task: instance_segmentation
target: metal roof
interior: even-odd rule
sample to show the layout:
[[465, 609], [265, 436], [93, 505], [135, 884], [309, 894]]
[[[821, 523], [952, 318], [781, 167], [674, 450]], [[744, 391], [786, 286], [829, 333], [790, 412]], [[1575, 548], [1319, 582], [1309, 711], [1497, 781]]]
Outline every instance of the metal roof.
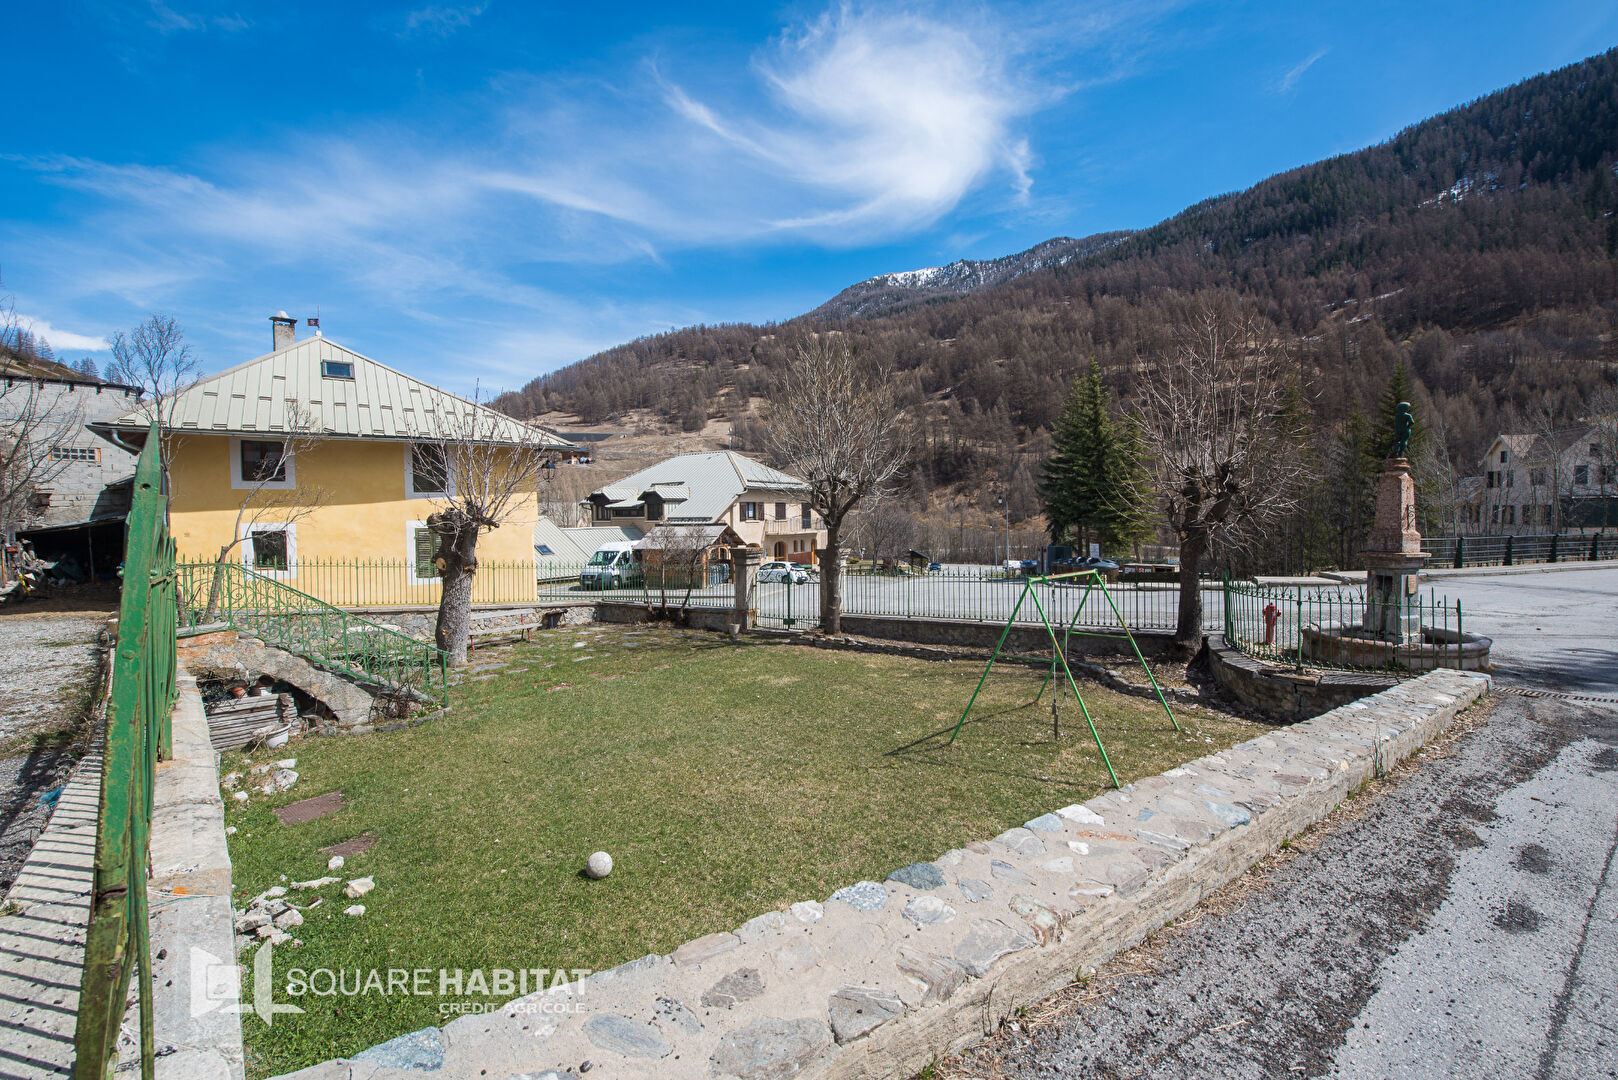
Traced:
[[568, 528], [562, 530], [588, 558], [606, 544], [638, 541], [643, 533], [638, 527], [628, 525]]
[[750, 489], [795, 494], [807, 494], [810, 488], [803, 481], [733, 451], [718, 451], [673, 456], [598, 490], [591, 497], [601, 496], [610, 502], [628, 499], [638, 502], [642, 494], [666, 484], [686, 487], [686, 499], [668, 509], [668, 520], [675, 522], [710, 522], [721, 516], [739, 496]]
[[[491, 442], [529, 443], [537, 430], [514, 419], [395, 370], [323, 337], [303, 340], [194, 383], [174, 396], [170, 423], [174, 429], [225, 434], [285, 435], [288, 427], [288, 402], [295, 402], [312, 413], [318, 431], [327, 436], [372, 439], [427, 439], [444, 437], [446, 420], [479, 414], [478, 428], [492, 433]], [[144, 430], [152, 422], [149, 409], [139, 409], [94, 428], [110, 430]], [[324, 376], [323, 363], [353, 364], [353, 378]], [[572, 449], [575, 445], [553, 432], [538, 429], [547, 448]]]
[[684, 548], [705, 548], [713, 546], [728, 535], [733, 542], [741, 539], [725, 523], [714, 524], [658, 525], [634, 545], [637, 550], [660, 550], [667, 547]]
[[[581, 564], [587, 561], [591, 552], [583, 551], [576, 539], [550, 519], [542, 516], [537, 522], [533, 534], [536, 562], [542, 566], [554, 563]], [[542, 554], [539, 549], [542, 544], [551, 549], [551, 555]]]

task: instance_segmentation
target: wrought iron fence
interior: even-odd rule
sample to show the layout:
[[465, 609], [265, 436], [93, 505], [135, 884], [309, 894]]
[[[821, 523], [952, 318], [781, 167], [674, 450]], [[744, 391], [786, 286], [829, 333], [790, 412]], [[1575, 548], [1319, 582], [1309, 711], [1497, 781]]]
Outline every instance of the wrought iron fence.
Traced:
[[1618, 533], [1600, 533], [1591, 535], [1575, 534], [1423, 537], [1422, 549], [1430, 554], [1428, 568], [1453, 568], [1589, 561], [1618, 559]]
[[170, 720], [176, 692], [174, 545], [167, 526], [167, 499], [161, 492], [160, 441], [154, 424], [137, 465], [127, 526], [123, 586], [111, 672], [90, 914], [86, 935], [76, 1030], [74, 1078], [104, 1080], [116, 1065], [116, 1047], [132, 975], [139, 1004], [139, 1050], [142, 1077], [154, 1076], [153, 1005], [147, 910], [148, 851], [156, 760], [170, 755]]
[[[346, 608], [437, 606], [443, 589], [435, 570], [406, 560], [298, 558], [285, 566], [247, 567], [240, 563], [232, 564], [250, 570], [331, 605]], [[546, 582], [558, 572], [570, 572], [576, 582], [578, 567], [570, 564], [558, 571], [551, 567], [537, 572], [535, 562], [480, 561], [474, 581], [473, 602], [477, 604], [518, 604], [535, 602]], [[213, 560], [187, 559], [183, 564], [213, 566]]]
[[[1368, 597], [1364, 588], [1317, 588], [1265, 586], [1227, 581], [1223, 588], [1224, 635], [1227, 643], [1253, 658], [1296, 666], [1364, 670], [1380, 670], [1401, 667], [1397, 650], [1366, 629], [1368, 610], [1374, 622], [1396, 621], [1409, 628], [1414, 640], [1427, 647], [1431, 657], [1422, 666], [1463, 667], [1464, 617], [1461, 603], [1432, 592], [1395, 599], [1396, 611], [1385, 601]], [[1345, 638], [1361, 640], [1365, 647], [1355, 648], [1340, 644]]]
[[235, 563], [189, 563], [176, 566], [180, 626], [186, 629], [223, 624], [335, 671], [406, 694], [447, 705], [448, 697], [448, 656], [435, 646], [350, 612]]

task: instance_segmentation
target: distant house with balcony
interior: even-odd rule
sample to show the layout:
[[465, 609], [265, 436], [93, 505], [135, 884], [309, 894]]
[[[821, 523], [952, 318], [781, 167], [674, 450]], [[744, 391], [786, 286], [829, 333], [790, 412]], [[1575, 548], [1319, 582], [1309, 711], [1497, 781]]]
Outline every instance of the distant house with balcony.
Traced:
[[1462, 480], [1461, 531], [1468, 535], [1538, 534], [1611, 531], [1618, 527], [1618, 465], [1612, 419], [1583, 423], [1548, 433], [1502, 433], [1492, 441], [1481, 462], [1481, 474]]
[[582, 503], [597, 526], [630, 526], [645, 534], [662, 525], [725, 525], [746, 544], [760, 547], [768, 558], [813, 564], [827, 537], [822, 523], [809, 504], [809, 486], [803, 481], [731, 450], [673, 456], [593, 492]]

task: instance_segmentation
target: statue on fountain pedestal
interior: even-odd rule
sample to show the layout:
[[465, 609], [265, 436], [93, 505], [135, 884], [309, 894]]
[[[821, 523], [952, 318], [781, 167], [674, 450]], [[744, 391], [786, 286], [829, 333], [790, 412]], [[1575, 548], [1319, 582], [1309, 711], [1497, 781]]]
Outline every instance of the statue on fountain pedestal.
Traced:
[[1395, 409], [1394, 428], [1395, 441], [1392, 447], [1390, 457], [1401, 458], [1407, 457], [1409, 444], [1414, 428], [1413, 408], [1409, 402], [1399, 402]]

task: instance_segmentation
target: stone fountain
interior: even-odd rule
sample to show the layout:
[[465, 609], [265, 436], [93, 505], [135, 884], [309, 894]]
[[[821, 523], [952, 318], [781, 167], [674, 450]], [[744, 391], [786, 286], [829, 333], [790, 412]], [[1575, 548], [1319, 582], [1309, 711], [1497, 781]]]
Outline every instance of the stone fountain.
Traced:
[[1303, 656], [1325, 663], [1359, 667], [1396, 667], [1422, 671], [1440, 667], [1486, 670], [1491, 640], [1463, 632], [1458, 618], [1455, 626], [1422, 626], [1422, 615], [1434, 609], [1419, 602], [1419, 576], [1429, 555], [1422, 550], [1416, 514], [1415, 487], [1406, 453], [1413, 423], [1410, 403], [1400, 402], [1396, 414], [1396, 445], [1380, 476], [1374, 521], [1362, 556], [1368, 570], [1364, 616], [1359, 626], [1323, 626], [1315, 623], [1303, 627]]

